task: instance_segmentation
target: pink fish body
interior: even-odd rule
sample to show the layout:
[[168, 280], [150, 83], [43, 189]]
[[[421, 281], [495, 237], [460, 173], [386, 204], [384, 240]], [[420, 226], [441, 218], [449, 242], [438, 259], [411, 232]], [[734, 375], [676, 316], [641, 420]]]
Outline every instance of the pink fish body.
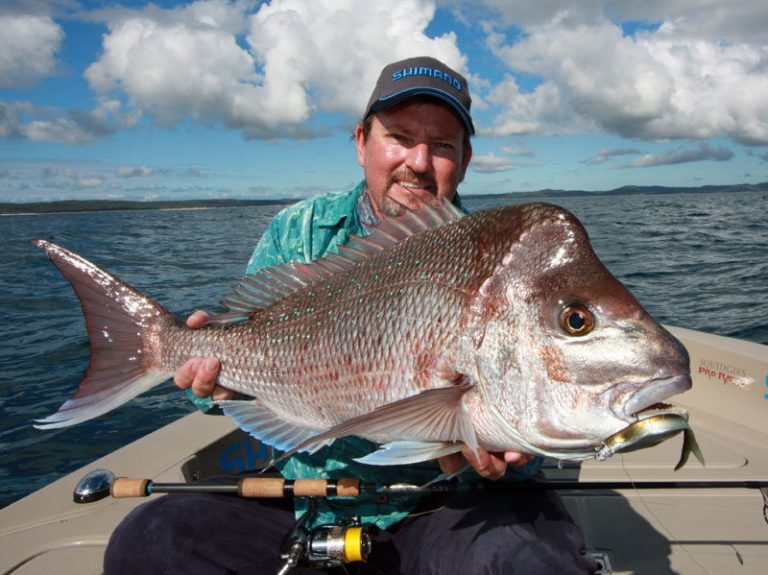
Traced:
[[218, 356], [222, 362], [220, 384], [254, 399], [222, 402], [223, 411], [256, 437], [283, 450], [315, 450], [342, 435], [358, 435], [386, 445], [362, 460], [374, 464], [406, 463], [430, 459], [459, 450], [464, 443], [492, 450], [518, 450], [569, 459], [592, 457], [608, 437], [653, 412], [656, 404], [691, 387], [687, 352], [678, 341], [650, 317], [630, 293], [597, 259], [581, 224], [571, 213], [547, 203], [489, 209], [463, 218], [450, 206], [428, 207], [384, 222], [364, 238], [354, 238], [338, 253], [309, 264], [285, 264], [246, 278], [224, 302], [231, 311], [202, 329], [192, 331], [160, 305], [84, 259], [53, 244], [37, 241], [73, 286], [82, 303], [91, 342], [91, 363], [77, 394], [38, 427], [63, 427], [101, 415], [171, 377], [176, 368], [193, 356]]

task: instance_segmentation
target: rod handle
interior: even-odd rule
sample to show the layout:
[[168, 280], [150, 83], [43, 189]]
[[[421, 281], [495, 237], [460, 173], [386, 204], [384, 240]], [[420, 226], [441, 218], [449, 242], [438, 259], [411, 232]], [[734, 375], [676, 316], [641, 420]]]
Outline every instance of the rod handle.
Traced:
[[113, 482], [110, 488], [110, 493], [113, 498], [145, 497], [149, 495], [148, 487], [151, 481], [147, 479], [135, 479], [124, 477], [118, 477]]
[[321, 497], [330, 496], [353, 497], [358, 496], [360, 492], [360, 480], [355, 478], [347, 478], [336, 480], [312, 479], [305, 479], [287, 480], [283, 478], [243, 478], [239, 484], [238, 493], [241, 497], [254, 498], [280, 498], [288, 496], [301, 497]]
[[285, 480], [282, 478], [245, 478], [239, 481], [238, 492], [239, 497], [254, 498], [282, 498], [284, 495], [284, 486]]
[[356, 478], [341, 478], [336, 481], [336, 495], [342, 497], [355, 497], [359, 496], [361, 491], [360, 487], [361, 483], [360, 479]]

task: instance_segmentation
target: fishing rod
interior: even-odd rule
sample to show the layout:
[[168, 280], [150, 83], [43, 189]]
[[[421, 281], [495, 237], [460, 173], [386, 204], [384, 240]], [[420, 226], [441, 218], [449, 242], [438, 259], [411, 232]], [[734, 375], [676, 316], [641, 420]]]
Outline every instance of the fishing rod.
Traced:
[[310, 529], [306, 527], [315, 514], [317, 498], [326, 497], [354, 498], [366, 494], [384, 495], [412, 493], [455, 493], [475, 491], [495, 492], [533, 490], [588, 491], [670, 489], [759, 489], [768, 506], [768, 481], [752, 480], [705, 481], [701, 480], [655, 481], [577, 481], [563, 480], [500, 482], [467, 482], [446, 481], [423, 485], [404, 483], [367, 483], [353, 477], [336, 479], [287, 479], [280, 477], [245, 477], [226, 482], [201, 481], [193, 483], [175, 482], [157, 482], [152, 480], [118, 477], [109, 469], [96, 469], [82, 478], [72, 494], [75, 503], [90, 503], [107, 497], [120, 498], [147, 497], [154, 494], [175, 493], [196, 493], [227, 494], [247, 498], [284, 498], [307, 497], [309, 502], [309, 509], [285, 537], [280, 550], [283, 563], [276, 575], [285, 575], [301, 563], [318, 568], [329, 568], [366, 560], [372, 548], [371, 528], [355, 518]]
[[685, 480], [663, 481], [646, 480], [636, 481], [580, 481], [558, 480], [506, 482], [477, 482], [473, 483], [445, 482], [423, 485], [404, 483], [366, 483], [357, 478], [325, 479], [285, 479], [281, 477], [244, 477], [236, 481], [223, 483], [202, 481], [193, 483], [176, 482], [168, 483], [144, 479], [117, 477], [110, 470], [98, 469], [85, 476], [74, 489], [73, 498], [76, 503], [88, 503], [110, 496], [117, 498], [144, 497], [164, 493], [199, 493], [228, 494], [248, 498], [333, 497], [353, 498], [365, 494], [446, 493], [477, 491], [557, 490], [568, 491], [675, 489], [768, 489], [768, 481], [758, 480]]

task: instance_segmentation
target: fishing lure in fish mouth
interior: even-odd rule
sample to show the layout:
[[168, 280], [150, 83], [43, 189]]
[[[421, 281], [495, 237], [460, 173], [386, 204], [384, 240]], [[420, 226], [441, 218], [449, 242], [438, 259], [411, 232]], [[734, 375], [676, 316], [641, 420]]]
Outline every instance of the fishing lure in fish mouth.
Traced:
[[617, 453], [625, 453], [653, 446], [673, 437], [682, 431], [684, 434], [684, 438], [681, 456], [674, 469], [676, 471], [682, 468], [687, 462], [691, 452], [701, 464], [705, 466], [705, 461], [692, 429], [689, 424], [685, 413], [668, 412], [648, 416], [633, 423], [621, 430], [609, 436], [596, 450], [595, 458], [599, 461], [603, 461]]

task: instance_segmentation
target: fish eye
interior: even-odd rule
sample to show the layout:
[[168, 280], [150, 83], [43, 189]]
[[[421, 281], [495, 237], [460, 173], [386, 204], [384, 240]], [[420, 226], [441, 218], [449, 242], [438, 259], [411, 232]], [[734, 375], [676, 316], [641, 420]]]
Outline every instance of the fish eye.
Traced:
[[582, 336], [591, 332], [594, 327], [594, 315], [585, 305], [578, 303], [571, 303], [563, 308], [560, 314], [560, 326], [566, 334], [574, 336]]

